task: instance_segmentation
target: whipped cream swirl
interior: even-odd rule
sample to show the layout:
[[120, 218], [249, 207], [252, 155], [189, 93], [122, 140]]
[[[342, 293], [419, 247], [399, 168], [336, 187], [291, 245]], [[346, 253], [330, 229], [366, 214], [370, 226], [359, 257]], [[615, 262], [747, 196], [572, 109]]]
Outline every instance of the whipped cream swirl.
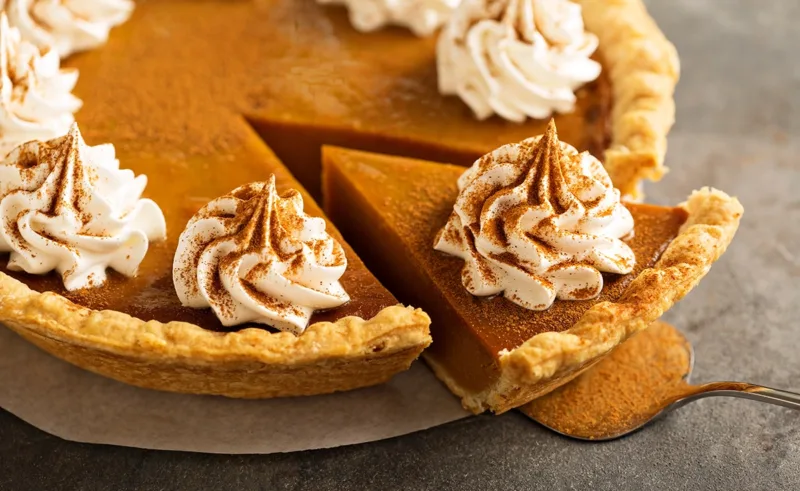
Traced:
[[41, 48], [55, 51], [63, 58], [77, 52], [95, 48], [104, 44], [108, 39], [109, 33], [112, 28], [125, 22], [130, 17], [135, 4], [130, 0], [5, 0], [5, 9], [9, 16], [11, 25], [20, 29], [23, 38], [35, 44]]
[[195, 308], [211, 307], [223, 325], [230, 326], [251, 322], [264, 324], [299, 335], [305, 330], [314, 311], [335, 308], [349, 301], [349, 296], [338, 281], [345, 271], [347, 263], [344, 251], [340, 244], [327, 233], [325, 220], [304, 214], [302, 196], [295, 189], [280, 195], [276, 192], [275, 177], [271, 176], [268, 182], [257, 182], [242, 186], [204, 206], [190, 221], [180, 238], [173, 265], [173, 280], [182, 305]]
[[162, 212], [153, 201], [140, 198], [147, 181], [145, 176], [134, 177], [133, 171], [120, 169], [113, 145], [108, 144], [90, 147], [85, 144], [77, 126], [73, 125], [66, 136], [44, 142], [30, 141], [14, 149], [0, 164], [0, 252], [10, 252], [9, 270], [41, 275], [54, 270], [61, 275], [66, 289], [71, 290], [100, 286], [106, 281], [106, 268], [111, 268], [127, 276], [134, 276], [148, 249], [149, 241], [166, 239], [166, 224]]
[[440, 35], [437, 50], [437, 61], [440, 93], [447, 95], [459, 95], [481, 120], [495, 113], [509, 121], [522, 122], [527, 118], [543, 119], [551, 116], [554, 112], [565, 113], [573, 111], [576, 103], [575, 89], [597, 78], [601, 70], [600, 65], [589, 57], [598, 47], [598, 37], [585, 31], [580, 5], [568, 0], [464, 0]]
[[388, 25], [396, 25], [408, 28], [415, 34], [422, 37], [431, 35], [448, 20], [461, 0], [317, 0], [323, 4], [342, 4], [348, 8], [351, 22], [356, 29], [363, 32], [370, 32], [384, 27]]
[[631, 214], [620, 202], [620, 193], [613, 185], [601, 163], [587, 152], [578, 153], [571, 145], [559, 142], [552, 120], [546, 134], [502, 147], [481, 158], [458, 179], [459, 194], [449, 221], [436, 237], [434, 248], [466, 260], [461, 279], [469, 292], [477, 296], [502, 294], [512, 302], [532, 310], [546, 310], [555, 299], [580, 300], [596, 297], [603, 288], [603, 272], [626, 274], [632, 272], [636, 258], [630, 247], [620, 239], [632, 233], [634, 224]]
[[61, 69], [58, 54], [49, 50], [42, 54], [38, 47], [21, 39], [20, 33], [16, 28], [10, 27], [6, 16], [3, 13], [0, 17], [0, 159], [18, 145], [30, 140], [47, 140], [65, 135], [74, 121], [73, 113], [81, 107], [81, 101], [71, 93], [77, 81], [78, 71], [74, 69]]

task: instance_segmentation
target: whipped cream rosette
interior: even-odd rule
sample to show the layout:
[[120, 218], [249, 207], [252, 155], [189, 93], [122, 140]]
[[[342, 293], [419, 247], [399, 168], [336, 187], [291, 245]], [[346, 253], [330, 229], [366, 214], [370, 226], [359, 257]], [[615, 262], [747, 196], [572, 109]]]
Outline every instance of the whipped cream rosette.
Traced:
[[459, 96], [473, 111], [480, 120], [495, 114], [508, 120], [522, 122], [527, 118], [544, 119], [555, 113], [573, 112], [576, 102], [575, 89], [599, 77], [601, 66], [590, 57], [598, 47], [598, 38], [585, 30], [580, 5], [568, 0], [464, 0], [441, 33], [438, 43], [437, 54], [439, 89], [442, 94]]
[[125, 22], [130, 17], [135, 4], [130, 0], [5, 0], [4, 8], [10, 19], [11, 25], [20, 29], [23, 38], [35, 44], [40, 48], [55, 51], [63, 58], [77, 52], [95, 48], [104, 44], [108, 39], [109, 33], [112, 28]]
[[32, 140], [47, 140], [65, 135], [74, 121], [74, 113], [82, 106], [81, 101], [71, 93], [77, 81], [79, 71], [72, 69], [61, 69], [58, 54], [52, 51], [41, 52], [38, 47], [22, 39], [18, 30], [9, 26], [6, 14], [0, 14], [0, 159], [19, 144]]
[[315, 311], [335, 308], [350, 300], [339, 281], [348, 266], [342, 245], [327, 233], [325, 220], [304, 214], [302, 196], [295, 189], [279, 195], [275, 186], [275, 179], [272, 175], [268, 181], [252, 183], [239, 187], [227, 195], [211, 201], [192, 218], [180, 238], [173, 265], [173, 279], [177, 293], [183, 305], [195, 308], [211, 307], [223, 325], [230, 326], [251, 322], [265, 324], [281, 330], [301, 335]]
[[323, 4], [341, 4], [347, 7], [352, 25], [358, 30], [364, 32], [370, 32], [391, 25], [406, 27], [419, 36], [428, 36], [432, 34], [448, 20], [461, 0], [317, 0]]
[[11, 252], [7, 269], [41, 275], [54, 270], [61, 275], [66, 289], [71, 290], [101, 286], [106, 280], [106, 269], [111, 268], [126, 276], [134, 276], [148, 249], [149, 242], [166, 239], [166, 227], [164, 215], [156, 203], [141, 196], [147, 182], [146, 176], [135, 177], [132, 171], [120, 169], [113, 145], [86, 146], [75, 123], [65, 136], [44, 142], [32, 141], [16, 147], [0, 164], [0, 252]]
[[501, 147], [478, 160], [458, 181], [459, 194], [451, 217], [436, 239], [434, 249], [465, 259], [462, 281], [469, 292], [477, 296], [503, 295], [514, 303], [533, 310], [547, 309], [555, 299], [580, 300], [596, 297], [603, 288], [603, 273], [630, 274], [635, 264], [634, 252], [622, 239], [633, 232], [634, 223], [631, 213], [621, 204], [619, 191], [615, 189], [601, 163], [587, 152], [581, 153], [558, 139], [553, 121], [544, 135]]

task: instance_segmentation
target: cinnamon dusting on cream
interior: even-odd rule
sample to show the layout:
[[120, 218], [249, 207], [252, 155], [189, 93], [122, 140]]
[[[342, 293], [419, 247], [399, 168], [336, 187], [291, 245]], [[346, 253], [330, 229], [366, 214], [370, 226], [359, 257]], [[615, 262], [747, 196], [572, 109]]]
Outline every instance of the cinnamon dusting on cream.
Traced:
[[140, 198], [147, 181], [144, 176], [135, 177], [131, 171], [121, 170], [112, 145], [86, 146], [77, 125], [73, 124], [66, 136], [43, 142], [31, 141], [13, 150], [0, 164], [0, 215], [4, 218], [0, 232], [0, 252], [11, 252], [7, 269], [35, 274], [44, 274], [54, 270], [61, 275], [66, 289], [70, 291], [100, 286], [106, 282], [106, 269], [110, 268], [130, 277], [135, 275], [151, 241], [166, 239], [166, 227], [163, 213], [153, 201]]
[[297, 334], [302, 334], [313, 312], [341, 306], [350, 299], [338, 281], [347, 266], [344, 251], [339, 243], [326, 232], [324, 219], [308, 217], [303, 211], [303, 200], [299, 192], [291, 189], [279, 196], [273, 177], [269, 181], [252, 183], [238, 188], [229, 194], [210, 202], [194, 216], [181, 236], [175, 258], [173, 272], [175, 287], [183, 305], [196, 308], [211, 307], [224, 326], [228, 326], [251, 322], [260, 323]]
[[0, 14], [0, 159], [23, 142], [34, 140], [47, 140], [65, 135], [74, 120], [73, 113], [80, 109], [82, 102], [71, 93], [78, 79], [78, 70], [61, 68], [59, 56], [48, 49], [42, 49], [22, 38], [19, 29], [9, 25], [7, 14], [3, 10]]
[[528, 118], [543, 119], [555, 113], [568, 113], [574, 110], [577, 99], [575, 92], [584, 84], [599, 78], [601, 66], [590, 58], [598, 46], [598, 38], [585, 30], [580, 5], [570, 0], [463, 0], [438, 39], [437, 56], [439, 91], [446, 95], [458, 95], [473, 111], [478, 119], [484, 119], [494, 114], [511, 121], [522, 122]]
[[503, 293], [509, 300], [529, 309], [540, 310], [548, 308], [556, 298], [578, 300], [596, 297], [603, 287], [602, 272], [624, 274], [631, 272], [635, 264], [634, 252], [621, 240], [633, 231], [633, 217], [620, 202], [620, 197], [599, 161], [587, 153], [578, 153], [573, 147], [559, 142], [555, 125], [552, 120], [544, 135], [499, 148], [479, 160], [459, 178], [459, 195], [448, 223], [438, 235], [434, 248], [462, 258], [466, 261], [462, 275], [464, 285], [473, 295], [486, 296]]

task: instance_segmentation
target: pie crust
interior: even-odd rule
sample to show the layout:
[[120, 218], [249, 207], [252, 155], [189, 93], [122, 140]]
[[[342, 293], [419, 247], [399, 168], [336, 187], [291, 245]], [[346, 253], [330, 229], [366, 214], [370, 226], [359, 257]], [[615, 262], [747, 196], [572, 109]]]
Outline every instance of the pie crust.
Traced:
[[605, 154], [604, 165], [617, 188], [630, 199], [642, 199], [640, 184], [644, 178], [657, 182], [667, 171], [663, 164], [667, 148], [667, 136], [675, 120], [674, 90], [679, 78], [680, 67], [676, 48], [666, 38], [648, 12], [641, 0], [576, 0], [582, 7], [586, 29], [598, 36], [605, 70], [611, 81], [613, 104], [611, 119], [612, 142]]
[[714, 189], [704, 188], [694, 192], [682, 206], [688, 213], [688, 217], [678, 236], [671, 242], [654, 267], [644, 270], [631, 284], [618, 301], [597, 303], [571, 328], [562, 332], [549, 332], [536, 335], [514, 350], [501, 353], [500, 362], [501, 373], [496, 382], [483, 392], [474, 393], [462, 387], [427, 356], [426, 360], [454, 393], [461, 397], [464, 407], [476, 413], [490, 409], [496, 413], [501, 413], [526, 403], [568, 382], [595, 363], [630, 336], [648, 326], [690, 291], [709, 270], [712, 264], [723, 254], [737, 230], [743, 209], [738, 200]]
[[353, 389], [382, 383], [409, 366], [430, 343], [428, 315], [420, 310], [398, 305], [385, 308], [369, 321], [353, 316], [330, 322], [313, 323], [301, 336], [252, 328], [230, 333], [219, 333], [185, 322], [147, 322], [116, 311], [97, 311], [79, 306], [59, 295], [49, 292], [39, 293], [5, 274], [0, 274], [0, 321], [29, 341], [51, 354], [83, 368], [132, 385], [165, 391], [221, 395], [240, 398], [260, 398], [317, 394]]

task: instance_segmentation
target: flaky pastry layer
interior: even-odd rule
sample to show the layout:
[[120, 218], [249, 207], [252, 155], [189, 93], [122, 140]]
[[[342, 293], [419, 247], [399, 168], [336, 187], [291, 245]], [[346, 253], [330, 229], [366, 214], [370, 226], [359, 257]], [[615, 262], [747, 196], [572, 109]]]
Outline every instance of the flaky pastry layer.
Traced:
[[385, 308], [372, 319], [366, 320], [351, 316], [336, 321], [315, 323], [301, 336], [252, 328], [230, 333], [213, 332], [189, 323], [146, 321], [115, 311], [97, 311], [74, 304], [62, 296], [49, 292], [38, 292], [0, 272], [0, 322], [46, 351], [80, 367], [132, 385], [167, 391], [255, 398], [319, 394], [351, 389], [382, 383], [398, 372], [406, 369], [430, 343], [429, 316], [420, 310], [398, 305]]
[[640, 183], [643, 179], [658, 180], [667, 172], [663, 164], [667, 148], [667, 136], [675, 120], [674, 90], [679, 78], [679, 61], [676, 49], [667, 39], [649, 14], [641, 0], [576, 0], [582, 7], [586, 29], [598, 36], [604, 67], [609, 76], [613, 93], [613, 107], [611, 117], [612, 142], [605, 155], [605, 165], [615, 185], [626, 196], [632, 199], [641, 199]]

